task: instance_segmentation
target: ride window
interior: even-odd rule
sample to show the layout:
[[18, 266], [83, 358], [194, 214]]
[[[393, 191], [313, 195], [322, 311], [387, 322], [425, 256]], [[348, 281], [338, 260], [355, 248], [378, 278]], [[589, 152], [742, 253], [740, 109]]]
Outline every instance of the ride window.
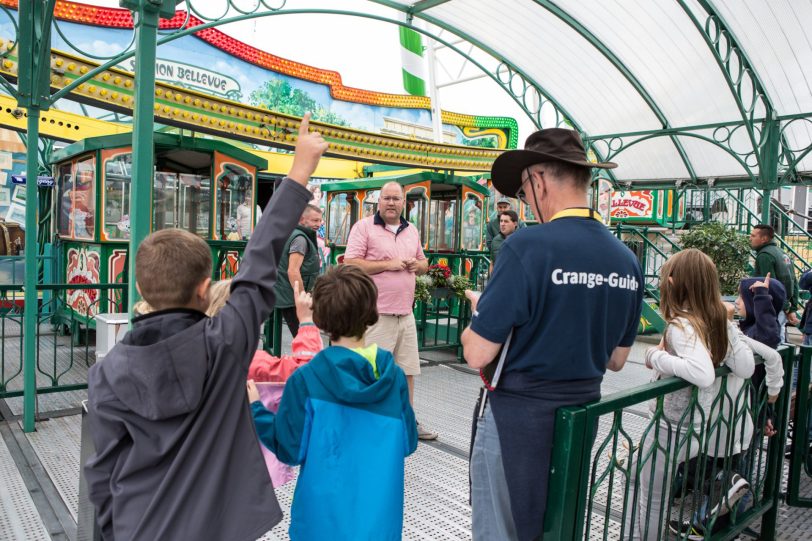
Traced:
[[355, 221], [356, 211], [358, 203], [354, 193], [336, 193], [330, 201], [329, 206], [329, 219], [328, 236], [329, 240], [338, 245], [346, 245], [350, 230]]
[[423, 186], [408, 191], [406, 198], [406, 204], [404, 208], [405, 219], [415, 226], [420, 233], [421, 244], [425, 246], [428, 241], [428, 228], [426, 224], [428, 209], [428, 199], [426, 194], [426, 190]]
[[482, 200], [471, 194], [468, 194], [463, 205], [462, 242], [462, 249], [467, 250], [481, 250], [483, 235], [483, 223]]
[[367, 192], [363, 203], [362, 210], [362, 218], [373, 216], [377, 210], [380, 194], [380, 190], [371, 190]]
[[154, 173], [153, 186], [153, 230], [156, 231], [169, 228], [176, 228], [177, 187], [178, 183], [177, 174], [172, 171], [157, 171]]
[[223, 166], [226, 172], [217, 177], [216, 220], [215, 224], [216, 238], [228, 240], [247, 240], [250, 236], [253, 229], [253, 201], [251, 189], [253, 184], [253, 176], [248, 170], [234, 163], [227, 163]]
[[454, 251], [457, 226], [457, 218], [456, 211], [457, 201], [454, 199], [432, 199], [429, 204], [429, 228], [428, 249], [439, 251]]
[[208, 176], [192, 174], [180, 174], [178, 178], [179, 184], [178, 204], [179, 208], [177, 226], [201, 237], [208, 238], [210, 223], [210, 180]]
[[[71, 238], [86, 240], [93, 240], [94, 236], [95, 216], [95, 159], [91, 157], [76, 162], [73, 177], [63, 183], [63, 190], [60, 204], [62, 208], [60, 212], [67, 212], [66, 227], [60, 229], [60, 233]], [[59, 170], [61, 176], [65, 166]]]
[[129, 239], [130, 233], [130, 207], [132, 164], [132, 152], [123, 152], [103, 161], [104, 181], [104, 232], [107, 239]]

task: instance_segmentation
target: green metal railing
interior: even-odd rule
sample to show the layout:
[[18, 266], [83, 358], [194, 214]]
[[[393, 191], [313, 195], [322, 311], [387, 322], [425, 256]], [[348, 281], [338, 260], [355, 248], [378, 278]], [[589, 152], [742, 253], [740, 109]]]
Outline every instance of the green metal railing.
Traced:
[[444, 349], [456, 349], [458, 361], [462, 359], [461, 335], [470, 321], [470, 303], [465, 299], [460, 299], [451, 292], [447, 295], [434, 297], [428, 302], [417, 301], [414, 309], [418, 339], [418, 350], [425, 351]]
[[[738, 391], [728, 391], [728, 369], [723, 367], [716, 372], [722, 378], [718, 393], [706, 412], [700, 404], [696, 388], [679, 378], [669, 378], [610, 395], [593, 404], [561, 408], [557, 414], [544, 537], [559, 540], [629, 538], [631, 528], [640, 528], [644, 539], [686, 539], [687, 535], [669, 534], [669, 521], [705, 520], [705, 539], [730, 539], [761, 518], [761, 539], [774, 539], [780, 492], [781, 472], [788, 421], [788, 392], [786, 384], [774, 407], [775, 436], [765, 440], [762, 432], [767, 409], [767, 394], [763, 384], [757, 389], [749, 379]], [[702, 514], [703, 494], [725, 504], [727, 487], [710, 482], [725, 475], [734, 469], [750, 482], [749, 505], [730, 505], [733, 509], [724, 517]], [[661, 513], [640, 515], [641, 503], [648, 509], [654, 501], [652, 493], [644, 488], [657, 483], [664, 484]], [[782, 348], [781, 352], [786, 380], [792, 372], [793, 348]], [[734, 445], [744, 448], [734, 463]], [[752, 423], [752, 442], [747, 435], [747, 423]]]
[[[63, 284], [39, 285], [37, 289], [41, 298], [35, 304], [35, 356], [36, 394], [41, 394], [86, 389], [87, 385], [86, 373], [89, 366], [95, 362], [95, 345], [91, 343], [88, 328], [95, 313], [120, 311], [125, 300], [127, 284]], [[0, 343], [0, 398], [23, 396], [25, 387], [23, 377], [24, 315], [30, 304], [23, 302], [23, 288], [18, 285], [0, 286]], [[70, 306], [70, 296], [79, 291], [88, 291], [93, 301], [82, 304], [80, 308]]]
[[810, 389], [810, 372], [812, 368], [812, 347], [803, 346], [800, 351], [794, 400], [794, 408], [792, 408], [791, 417], [793, 427], [790, 465], [788, 475], [786, 500], [789, 505], [799, 507], [812, 507], [812, 493], [803, 494], [801, 490], [801, 477], [812, 478], [812, 451], [810, 447], [812, 443], [809, 438], [809, 413], [812, 406], [812, 389]]

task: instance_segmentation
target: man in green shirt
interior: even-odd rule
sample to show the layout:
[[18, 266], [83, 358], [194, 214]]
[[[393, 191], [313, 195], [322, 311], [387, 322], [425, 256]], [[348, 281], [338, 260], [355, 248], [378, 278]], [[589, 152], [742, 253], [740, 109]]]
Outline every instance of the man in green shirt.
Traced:
[[491, 240], [491, 261], [490, 270], [492, 273], [496, 260], [497, 256], [504, 242], [508, 236], [515, 232], [519, 224], [518, 214], [512, 210], [507, 210], [499, 213], [499, 233]]
[[757, 277], [765, 277], [768, 273], [783, 284], [787, 294], [787, 299], [784, 306], [784, 311], [777, 317], [782, 326], [782, 336], [784, 323], [788, 322], [795, 326], [799, 323], [795, 312], [798, 306], [798, 284], [791, 262], [774, 240], [775, 232], [772, 226], [764, 224], [759, 224], [754, 227], [750, 234], [750, 244], [752, 249], [756, 251], [754, 268], [752, 276]]
[[318, 207], [309, 203], [305, 209], [297, 226], [291, 234], [284, 248], [278, 268], [278, 275], [274, 290], [276, 297], [276, 306], [280, 311], [293, 337], [298, 334], [298, 319], [296, 315], [292, 284], [298, 281], [304, 291], [311, 292], [320, 270], [320, 255], [316, 233], [322, 222], [322, 210]]

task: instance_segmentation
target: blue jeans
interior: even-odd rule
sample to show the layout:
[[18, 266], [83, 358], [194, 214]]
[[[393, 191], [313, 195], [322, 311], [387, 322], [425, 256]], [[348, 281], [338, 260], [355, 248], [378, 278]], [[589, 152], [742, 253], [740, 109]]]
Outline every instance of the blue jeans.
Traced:
[[472, 532], [474, 541], [511, 540], [517, 539], [511, 508], [509, 494], [502, 461], [500, 442], [496, 425], [489, 404], [486, 404], [484, 415], [477, 419], [477, 430], [470, 461], [472, 512]]

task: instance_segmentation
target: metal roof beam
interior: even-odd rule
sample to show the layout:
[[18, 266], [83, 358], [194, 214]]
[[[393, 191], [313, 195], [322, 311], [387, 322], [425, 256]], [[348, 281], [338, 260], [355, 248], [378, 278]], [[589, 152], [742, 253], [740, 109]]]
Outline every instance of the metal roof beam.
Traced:
[[[579, 132], [585, 140], [585, 132], [569, 112], [537, 81], [527, 75], [524, 71], [504, 60], [502, 55], [474, 37], [443, 21], [421, 12], [419, 18], [452, 34], [464, 39], [495, 59], [502, 59], [496, 73], [491, 73], [481, 65], [470, 58], [454, 46], [454, 50], [490, 75], [514, 100], [539, 129], [541, 126], [540, 115], [542, 107], [540, 102], [537, 110], [531, 111], [526, 102], [528, 98], [527, 93], [528, 87], [532, 87], [542, 98], [552, 105], [556, 113], [557, 121], [555, 125], [568, 124]], [[368, 0], [374, 3], [379, 4], [404, 13], [410, 13], [409, 8], [391, 0]], [[519, 77], [523, 91], [521, 97], [512, 91], [511, 84], [515, 77]], [[407, 25], [414, 30], [432, 37], [431, 33], [423, 29]], [[602, 154], [597, 148], [591, 147], [600, 161], [604, 161]], [[611, 170], [604, 171], [614, 183], [616, 179]], [[389, 21], [401, 25], [405, 24], [397, 21]], [[507, 80], [501, 80], [506, 76]]]
[[[586, 40], [610, 62], [619, 71], [646, 103], [661, 123], [664, 129], [670, 129], [670, 123], [663, 112], [639, 80], [611, 49], [588, 29], [563, 9], [550, 0], [535, 0], [537, 3], [570, 27]], [[670, 137], [691, 179], [696, 179], [696, 174], [684, 148], [679, 140], [675, 137]]]
[[424, 11], [445, 3], [450, 0], [421, 0], [416, 2], [410, 6], [407, 11], [412, 14], [420, 13]]
[[[766, 155], [765, 137], [775, 129], [768, 129], [771, 123], [778, 122], [773, 104], [746, 53], [715, 6], [706, 0], [696, 0], [707, 16], [704, 21], [699, 21], [685, 0], [676, 0], [705, 41], [726, 81], [742, 117], [751, 145], [753, 154], [759, 169], [757, 185], [763, 184], [762, 179], [767, 176], [767, 187], [776, 187], [779, 178], [770, 178], [776, 176], [776, 167], [781, 157], [788, 163], [793, 162], [786, 138], [780, 133], [780, 147], [784, 149], [781, 156], [770, 156]], [[761, 123], [763, 127], [758, 134], [755, 129], [755, 112], [759, 101], [764, 108], [766, 119]], [[752, 99], [750, 105], [745, 105], [742, 94], [747, 89], [752, 90], [756, 98]], [[730, 71], [736, 64], [739, 68], [735, 74]], [[731, 57], [738, 61], [733, 64]]]

